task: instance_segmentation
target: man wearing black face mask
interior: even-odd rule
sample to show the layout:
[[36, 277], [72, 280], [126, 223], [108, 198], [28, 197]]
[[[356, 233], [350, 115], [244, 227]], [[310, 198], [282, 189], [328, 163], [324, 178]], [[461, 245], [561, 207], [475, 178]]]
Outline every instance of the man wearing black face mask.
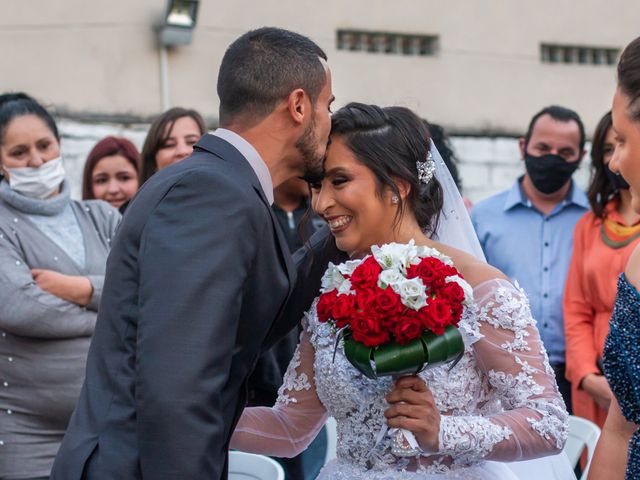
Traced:
[[585, 193], [573, 182], [572, 177], [584, 155], [585, 134], [581, 119], [574, 111], [560, 106], [550, 106], [537, 113], [532, 119], [525, 137], [520, 139], [520, 152], [525, 165], [525, 174], [517, 180], [511, 189], [478, 203], [472, 211], [472, 220], [488, 262], [500, 269], [523, 288], [529, 296], [532, 313], [537, 320], [541, 336], [567, 407], [571, 408], [571, 388], [565, 377], [565, 340], [562, 309], [562, 300], [565, 282], [572, 251], [573, 232], [577, 221], [590, 208]]

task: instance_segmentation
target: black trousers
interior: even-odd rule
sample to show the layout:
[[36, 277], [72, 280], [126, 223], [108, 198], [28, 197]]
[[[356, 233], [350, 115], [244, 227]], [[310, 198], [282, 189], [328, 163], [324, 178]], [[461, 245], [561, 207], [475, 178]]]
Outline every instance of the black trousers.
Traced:
[[567, 380], [565, 376], [566, 370], [566, 363], [560, 363], [558, 364], [552, 364], [551, 366], [555, 374], [557, 384], [561, 395], [565, 403], [567, 410], [569, 414], [573, 414], [572, 410], [571, 393], [571, 383]]

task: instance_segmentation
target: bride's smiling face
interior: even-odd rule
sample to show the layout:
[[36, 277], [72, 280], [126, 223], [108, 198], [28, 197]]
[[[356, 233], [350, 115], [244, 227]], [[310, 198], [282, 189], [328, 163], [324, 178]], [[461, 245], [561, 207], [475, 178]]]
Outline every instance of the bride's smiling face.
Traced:
[[370, 169], [361, 163], [340, 137], [333, 137], [327, 152], [327, 156], [324, 165], [325, 176], [321, 182], [312, 187], [312, 207], [328, 224], [335, 239], [338, 248], [350, 254], [369, 252], [371, 245], [387, 243], [392, 236], [398, 206], [392, 202], [393, 192], [387, 187], [380, 187], [374, 174]]

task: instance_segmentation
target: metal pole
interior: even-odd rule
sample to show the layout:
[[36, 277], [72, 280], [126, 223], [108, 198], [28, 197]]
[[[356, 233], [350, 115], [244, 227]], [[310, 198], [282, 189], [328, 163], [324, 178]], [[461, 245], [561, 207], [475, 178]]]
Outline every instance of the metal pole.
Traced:
[[169, 91], [169, 72], [168, 55], [168, 51], [166, 46], [160, 45], [159, 53], [160, 79], [160, 88], [162, 111], [164, 112], [170, 108]]

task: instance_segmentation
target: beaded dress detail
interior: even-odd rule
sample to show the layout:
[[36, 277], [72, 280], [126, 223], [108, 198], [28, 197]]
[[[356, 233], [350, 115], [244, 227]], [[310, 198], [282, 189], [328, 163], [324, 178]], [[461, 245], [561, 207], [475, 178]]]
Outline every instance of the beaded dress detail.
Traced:
[[306, 448], [330, 415], [337, 419], [337, 459], [325, 466], [320, 475], [320, 479], [381, 480], [440, 478], [497, 478], [487, 467], [486, 460], [505, 461], [524, 460], [557, 453], [563, 448], [568, 429], [568, 417], [524, 293], [505, 280], [493, 279], [474, 288], [475, 304], [463, 313], [460, 328], [466, 338], [464, 357], [452, 368], [447, 364], [419, 373], [431, 390], [441, 414], [438, 451], [411, 458], [396, 457], [391, 452], [391, 436], [380, 435], [385, 423], [384, 411], [389, 407], [384, 398], [393, 385], [390, 378], [371, 380], [364, 376], [348, 362], [340, 345], [335, 350], [336, 336], [329, 325], [318, 321], [314, 304], [307, 316], [298, 350], [290, 365], [276, 405], [272, 408], [259, 407], [245, 409], [231, 441], [231, 448], [276, 456], [293, 456]]
[[[640, 425], [640, 296], [637, 290], [627, 280], [623, 273], [619, 277], [616, 301], [610, 323], [610, 331], [605, 342], [603, 363], [606, 377], [625, 417], [629, 421]], [[640, 478], [640, 429], [635, 432], [630, 441], [628, 451], [628, 460], [625, 480], [635, 480]]]

